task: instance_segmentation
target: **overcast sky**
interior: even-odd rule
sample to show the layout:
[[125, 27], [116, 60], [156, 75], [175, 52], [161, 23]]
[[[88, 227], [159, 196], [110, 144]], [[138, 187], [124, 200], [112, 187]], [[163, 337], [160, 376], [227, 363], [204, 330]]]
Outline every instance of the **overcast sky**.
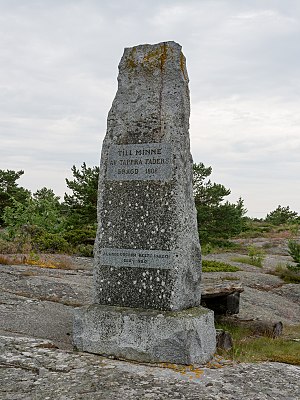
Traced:
[[1, 154], [0, 169], [24, 170], [25, 174], [19, 181], [20, 185], [34, 191], [44, 186], [51, 188], [61, 197], [66, 190], [65, 177], [71, 177], [71, 165], [80, 166], [84, 161], [90, 166], [98, 165], [102, 141], [106, 130], [106, 118], [117, 88], [118, 66], [124, 47], [173, 40], [181, 44], [186, 57], [190, 81], [191, 103], [190, 133], [192, 154], [195, 161], [213, 167], [212, 180], [231, 189], [230, 201], [235, 202], [241, 195], [250, 216], [263, 217], [280, 204], [300, 213], [300, 1], [296, 0], [176, 0], [0, 0], [0, 132]]

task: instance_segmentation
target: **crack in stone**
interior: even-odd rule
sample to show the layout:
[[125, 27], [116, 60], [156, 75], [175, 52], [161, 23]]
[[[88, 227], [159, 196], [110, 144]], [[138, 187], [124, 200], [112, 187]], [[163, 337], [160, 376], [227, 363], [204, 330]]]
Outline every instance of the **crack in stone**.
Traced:
[[[57, 295], [54, 294], [52, 298], [51, 297], [43, 296], [35, 296], [35, 297], [27, 293], [23, 292], [14, 291], [6, 289], [2, 289], [3, 291], [4, 292], [12, 294], [21, 297], [27, 298], [38, 301], [47, 301], [62, 304], [67, 306], [80, 307], [84, 305], [83, 303], [79, 303], [74, 301], [64, 300], [60, 299]], [[0, 301], [0, 304], [13, 305], [15, 304], [5, 303], [1, 303]]]
[[30, 371], [36, 374], [39, 374], [39, 368], [37, 367], [32, 367], [27, 365], [23, 365], [18, 363], [6, 363], [0, 362], [0, 368], [17, 368], [22, 369], [26, 371]]

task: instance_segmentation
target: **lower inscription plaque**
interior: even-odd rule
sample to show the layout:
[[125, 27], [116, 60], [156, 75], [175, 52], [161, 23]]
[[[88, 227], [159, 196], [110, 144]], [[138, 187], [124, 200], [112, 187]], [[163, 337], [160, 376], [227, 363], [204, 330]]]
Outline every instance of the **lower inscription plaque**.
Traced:
[[174, 254], [172, 251], [155, 250], [125, 249], [105, 248], [100, 249], [100, 263], [103, 265], [115, 266], [120, 267], [133, 267], [158, 268], [163, 268], [168, 269], [172, 265]]

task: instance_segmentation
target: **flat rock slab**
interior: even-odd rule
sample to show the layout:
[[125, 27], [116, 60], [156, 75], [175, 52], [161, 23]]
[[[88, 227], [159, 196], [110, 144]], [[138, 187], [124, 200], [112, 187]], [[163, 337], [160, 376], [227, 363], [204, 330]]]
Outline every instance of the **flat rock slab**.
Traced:
[[73, 349], [72, 338], [72, 333], [73, 329], [72, 325], [74, 306], [87, 304], [90, 300], [91, 288], [91, 271], [77, 270], [68, 270], [41, 268], [36, 266], [20, 265], [1, 265], [0, 270], [0, 285], [1, 289], [0, 294], [0, 333], [4, 333], [30, 336], [40, 338], [52, 339], [59, 348], [69, 349]]
[[10, 293], [0, 293], [0, 332], [6, 332], [41, 338], [50, 338], [54, 341], [56, 345], [62, 348], [72, 349], [72, 330], [73, 308], [57, 302], [43, 301], [15, 295]]
[[[32, 298], [44, 301], [58, 302], [66, 305], [75, 306], [85, 305], [91, 301], [92, 283], [92, 265], [90, 265], [87, 270], [79, 269], [61, 269], [43, 268], [38, 266], [22, 265], [1, 265], [0, 272], [0, 284], [3, 291], [21, 296]], [[85, 261], [82, 262], [84, 268], [87, 268]]]
[[300, 324], [300, 304], [289, 300], [276, 293], [260, 291], [250, 288], [246, 288], [241, 297], [240, 312], [239, 317], [245, 319], [249, 318], [263, 320], [271, 319], [274, 321], [280, 321], [284, 324]]
[[[1, 289], [0, 298], [0, 333], [17, 334], [50, 339], [61, 348], [72, 349], [72, 340], [71, 336], [73, 311], [76, 305], [87, 305], [90, 301], [90, 297], [92, 289], [92, 260], [79, 259], [78, 264], [78, 269], [74, 270], [49, 269], [25, 265], [18, 266], [0, 265], [0, 285]], [[245, 289], [240, 298], [240, 309], [239, 316], [246, 319], [259, 318], [272, 321], [279, 320], [288, 325], [300, 323], [300, 285], [292, 284], [286, 284], [276, 276], [268, 275], [256, 270], [256, 272], [241, 271], [229, 273], [202, 273], [203, 279], [202, 284], [207, 287], [212, 287], [226, 281], [231, 285], [241, 284]]]
[[212, 369], [205, 367], [183, 369], [173, 365], [150, 366], [134, 363], [108, 359], [91, 354], [70, 352], [55, 349], [51, 341], [0, 336], [0, 399], [5, 400], [80, 400], [120, 400], [168, 399], [203, 400], [265, 400], [300, 399], [300, 367], [277, 363], [240, 364], [228, 366], [218, 369]]
[[228, 282], [221, 282], [223, 283], [216, 284], [209, 286], [210, 285], [203, 286], [202, 291], [202, 297], [208, 298], [211, 297], [216, 297], [225, 295], [229, 295], [235, 293], [242, 293], [245, 289], [240, 285]]

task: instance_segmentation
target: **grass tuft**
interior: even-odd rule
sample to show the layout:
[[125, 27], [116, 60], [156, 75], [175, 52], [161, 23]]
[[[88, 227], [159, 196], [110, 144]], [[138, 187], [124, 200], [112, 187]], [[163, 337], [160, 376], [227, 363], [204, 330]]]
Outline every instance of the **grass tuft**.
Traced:
[[297, 270], [299, 269], [293, 269], [291, 265], [287, 264], [286, 265], [280, 264], [279, 263], [275, 269], [276, 270], [270, 271], [270, 274], [277, 276], [279, 276], [285, 283], [289, 283], [300, 284], [300, 271]]
[[74, 266], [71, 260], [66, 256], [60, 256], [59, 258], [55, 259], [48, 256], [46, 257], [42, 255], [32, 254], [27, 255], [0, 255], [0, 264], [7, 265], [27, 265], [36, 266], [41, 268], [64, 269], [74, 269]]
[[300, 326], [285, 327], [283, 335], [275, 339], [268, 337], [260, 337], [253, 335], [250, 330], [244, 327], [231, 326], [230, 324], [221, 324], [216, 327], [229, 331], [232, 335], [234, 344], [233, 349], [226, 351], [219, 348], [218, 353], [224, 357], [232, 359], [237, 362], [257, 362], [266, 361], [279, 362], [296, 365], [300, 365], [300, 342], [293, 340], [299, 338], [300, 338]]
[[265, 254], [263, 250], [257, 247], [253, 246], [249, 246], [248, 249], [248, 256], [244, 256], [236, 257], [232, 258], [232, 261], [237, 262], [243, 263], [255, 266], [261, 268], [263, 265], [263, 261], [265, 257]]
[[226, 263], [221, 262], [212, 260], [203, 260], [202, 263], [202, 272], [234, 272], [239, 271], [239, 268]]
[[255, 261], [251, 260], [251, 258], [247, 256], [242, 256], [238, 257], [235, 257], [231, 258], [231, 261], [245, 264], [252, 265], [258, 267], [262, 267]]

